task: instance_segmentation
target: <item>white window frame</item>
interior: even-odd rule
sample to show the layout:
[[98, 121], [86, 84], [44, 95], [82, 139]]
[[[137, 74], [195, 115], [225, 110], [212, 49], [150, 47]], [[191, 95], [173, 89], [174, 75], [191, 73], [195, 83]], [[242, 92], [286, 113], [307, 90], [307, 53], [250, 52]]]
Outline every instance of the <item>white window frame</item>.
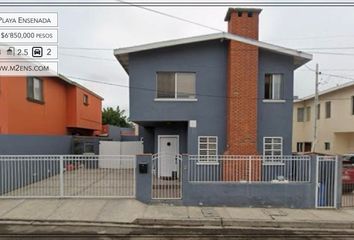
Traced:
[[[218, 153], [218, 137], [216, 136], [198, 136], [198, 163], [196, 164], [219, 164]], [[205, 150], [209, 153], [210, 150], [214, 150], [209, 148], [210, 141], [208, 140], [211, 138], [215, 138], [215, 152], [217, 154], [213, 155], [201, 155], [200, 152], [201, 150]], [[200, 142], [201, 138], [207, 138], [207, 142], [206, 143], [202, 143]], [[207, 144], [207, 148], [205, 149], [201, 149], [200, 146], [202, 144]]]
[[332, 110], [332, 105], [331, 101], [326, 101], [325, 104], [325, 119], [329, 119], [331, 118]]
[[[265, 73], [264, 78], [265, 79], [266, 75], [270, 75], [272, 76], [271, 81], [272, 94], [271, 98], [266, 99], [264, 95], [263, 103], [264, 102], [278, 102], [282, 103], [285, 102], [284, 97], [284, 91], [283, 87], [284, 83], [284, 74], [282, 73]], [[273, 83], [273, 76], [275, 75], [280, 75], [280, 83], [279, 94], [279, 98], [277, 99], [276, 100], [275, 96], [276, 95], [274, 90], [275, 89], [275, 85]], [[264, 81], [264, 87], [265, 85], [265, 80]]]
[[[296, 145], [296, 151], [297, 149], [296, 153], [297, 152], [303, 153], [304, 151], [304, 142], [297, 142]], [[301, 151], [298, 151], [299, 147]]]
[[[306, 108], [304, 107], [298, 107], [297, 110], [297, 122], [304, 122], [305, 120], [305, 114]], [[300, 117], [299, 112], [300, 114], [301, 109], [302, 111], [302, 117]]]
[[[330, 151], [331, 149], [331, 143], [329, 142], [324, 142], [324, 150], [326, 151]], [[327, 147], [328, 144], [328, 149]]]
[[89, 105], [89, 96], [87, 94], [83, 94], [83, 104], [85, 105]]
[[321, 105], [319, 102], [316, 107], [316, 118], [318, 121], [321, 117]]
[[305, 116], [307, 122], [310, 121], [311, 121], [311, 106], [306, 106], [305, 109], [306, 115], [305, 113], [306, 118]]
[[[268, 165], [275, 165], [284, 164], [282, 159], [283, 153], [283, 137], [279, 136], [265, 136], [267, 137], [263, 137], [263, 164]], [[282, 145], [280, 149], [275, 149], [274, 150], [273, 145], [271, 149], [267, 149], [264, 147], [268, 144], [272, 144], [271, 145], [278, 144]], [[275, 139], [279, 139], [281, 140], [280, 143], [273, 143], [274, 138]], [[267, 139], [270, 138], [272, 139], [272, 143], [266, 143], [266, 139]], [[274, 155], [273, 151], [280, 151], [280, 155]], [[267, 151], [272, 151], [272, 154], [270, 155], [266, 155], [265, 152]]]
[[[39, 102], [44, 103], [44, 84], [42, 79], [37, 77], [28, 77], [27, 81], [27, 98], [31, 101]], [[35, 83], [38, 83], [39, 91], [38, 95], [36, 95], [36, 92]], [[28, 81], [31, 81], [31, 87], [29, 90]], [[29, 96], [29, 92], [28, 91], [31, 91], [31, 96]]]
[[[187, 71], [183, 72], [181, 71], [177, 72], [171, 71], [157, 71], [156, 74], [156, 86], [155, 101], [197, 101], [196, 85], [197, 76], [196, 72], [189, 72]], [[195, 78], [195, 94], [194, 98], [178, 98], [178, 87], [177, 89], [178, 83], [177, 73], [185, 73], [194, 74]], [[158, 73], [173, 73], [174, 75], [174, 81], [175, 85], [174, 98], [159, 98], [158, 95]]]

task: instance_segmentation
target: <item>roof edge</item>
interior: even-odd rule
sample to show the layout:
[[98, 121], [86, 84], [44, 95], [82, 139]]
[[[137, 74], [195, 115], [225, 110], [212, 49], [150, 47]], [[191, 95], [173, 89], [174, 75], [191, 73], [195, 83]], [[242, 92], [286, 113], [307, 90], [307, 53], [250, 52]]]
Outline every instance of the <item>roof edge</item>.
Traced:
[[[333, 87], [327, 89], [322, 91], [318, 94], [319, 96], [334, 92], [340, 90], [345, 89], [345, 88], [354, 86], [354, 81], [349, 81], [349, 82]], [[315, 95], [313, 94], [306, 96], [302, 98], [294, 100], [295, 103], [306, 101], [311, 99], [315, 97]]]
[[130, 47], [114, 49], [114, 54], [117, 58], [117, 55], [128, 54], [134, 52], [149, 50], [165, 47], [167, 47], [185, 44], [198, 42], [211, 40], [222, 39], [226, 39], [238, 41], [248, 44], [275, 51], [298, 57], [301, 57], [312, 61], [312, 54], [296, 50], [275, 45], [249, 38], [244, 37], [237, 35], [225, 32], [220, 32], [222, 33], [217, 33], [205, 35], [201, 35], [192, 37], [163, 41], [151, 43]]
[[93, 95], [101, 100], [103, 100], [105, 99], [91, 90], [76, 82], [71, 80], [65, 76], [61, 74], [59, 74], [55, 77], [57, 77], [71, 85], [75, 86]]

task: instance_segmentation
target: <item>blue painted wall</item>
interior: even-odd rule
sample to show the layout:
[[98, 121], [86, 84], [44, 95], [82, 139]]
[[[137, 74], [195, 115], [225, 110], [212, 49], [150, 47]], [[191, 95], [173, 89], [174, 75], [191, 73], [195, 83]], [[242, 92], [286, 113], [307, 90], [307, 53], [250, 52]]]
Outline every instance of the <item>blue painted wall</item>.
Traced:
[[[227, 102], [226, 93], [227, 50], [228, 42], [219, 40], [159, 49], [130, 54], [129, 74], [130, 78], [130, 119], [142, 125], [147, 122], [166, 121], [180, 121], [197, 120], [197, 128], [187, 128], [187, 154], [197, 154], [198, 135], [218, 136], [219, 143], [218, 148], [219, 154], [223, 154], [226, 147], [226, 106]], [[263, 136], [283, 136], [283, 154], [291, 154], [292, 118], [293, 76], [293, 57], [278, 54], [263, 50], [259, 50], [258, 108], [258, 150], [260, 155], [263, 152]], [[196, 80], [197, 102], [158, 102], [154, 101], [156, 93], [156, 75], [157, 71], [185, 71], [196, 72]], [[264, 103], [264, 77], [266, 73], [282, 73], [284, 78], [283, 91], [285, 103]], [[150, 152], [157, 149], [146, 141], [156, 140], [149, 129], [147, 135], [141, 131], [147, 145], [146, 152]]]
[[[257, 131], [258, 139], [258, 150], [261, 155], [263, 152], [263, 137], [267, 136], [274, 137], [283, 137], [283, 154], [287, 155], [291, 154], [292, 138], [292, 116], [293, 100], [292, 102], [293, 94], [293, 71], [294, 69], [292, 57], [278, 54], [267, 51], [259, 50], [259, 67], [258, 90], [258, 110], [257, 123], [258, 127]], [[283, 74], [283, 98], [285, 99], [285, 103], [271, 103], [262, 101], [264, 100], [265, 73], [279, 73]]]
[[[226, 133], [226, 75], [227, 43], [219, 40], [186, 45], [153, 50], [131, 54], [130, 57], [129, 73], [130, 77], [130, 120], [140, 123], [152, 121], [183, 121], [187, 124], [187, 120], [197, 120], [197, 128], [188, 128], [187, 133], [188, 143], [186, 147], [186, 151], [183, 151], [183, 145], [181, 151], [193, 154], [197, 154], [197, 148], [198, 136], [206, 135], [209, 136], [218, 136], [219, 142], [218, 146], [219, 154], [223, 154], [225, 149]], [[156, 93], [156, 71], [179, 71], [196, 72], [196, 88], [198, 101], [194, 102], [158, 102], [154, 101]], [[157, 147], [152, 147], [150, 143], [146, 143], [152, 137], [143, 133], [145, 145], [147, 144], [146, 150], [155, 150]], [[165, 131], [166, 134], [173, 134]]]
[[[154, 136], [154, 142], [157, 143], [158, 141], [158, 136], [161, 135], [179, 135], [179, 152], [182, 153], [187, 153], [187, 129], [188, 125], [185, 123], [175, 123], [170, 125], [173, 125], [171, 126], [161, 126], [155, 127]], [[158, 144], [154, 144], [154, 152], [157, 153], [158, 151]]]

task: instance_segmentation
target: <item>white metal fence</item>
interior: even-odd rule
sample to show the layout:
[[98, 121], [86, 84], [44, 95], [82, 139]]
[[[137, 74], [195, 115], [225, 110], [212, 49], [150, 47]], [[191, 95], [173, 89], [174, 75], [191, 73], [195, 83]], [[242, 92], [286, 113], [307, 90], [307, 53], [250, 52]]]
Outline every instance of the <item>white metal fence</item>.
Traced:
[[210, 182], [221, 182], [258, 183], [266, 182], [269, 183], [283, 183], [306, 182], [311, 182], [311, 156], [264, 156], [224, 155], [210, 156], [190, 155], [188, 163], [188, 180], [191, 182], [201, 183]]
[[0, 155], [0, 197], [5, 198], [11, 198], [18, 197], [22, 198], [29, 197], [123, 197], [135, 197], [135, 179], [136, 157], [119, 155], [115, 156], [79, 155], [6, 155], [8, 156]]
[[152, 199], [182, 199], [182, 156], [179, 154], [175, 155], [165, 154], [154, 154], [152, 158]]
[[337, 186], [338, 181], [337, 177], [338, 171], [338, 156], [317, 156], [316, 167], [316, 181], [317, 185], [316, 190], [316, 208], [337, 208]]

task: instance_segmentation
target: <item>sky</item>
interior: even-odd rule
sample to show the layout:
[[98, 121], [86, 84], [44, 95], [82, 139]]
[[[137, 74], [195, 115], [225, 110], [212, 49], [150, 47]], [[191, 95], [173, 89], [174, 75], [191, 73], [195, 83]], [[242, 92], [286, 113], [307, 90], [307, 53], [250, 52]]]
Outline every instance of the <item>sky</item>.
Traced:
[[[103, 107], [120, 105], [120, 108], [129, 111], [129, 93], [128, 88], [101, 84], [76, 79], [79, 78], [129, 86], [128, 76], [113, 55], [113, 49], [166, 40], [215, 33], [215, 31], [154, 13], [134, 6], [129, 7], [5, 7], [1, 7], [2, 12], [12, 11], [35, 12], [58, 12], [59, 32], [59, 72], [87, 87], [104, 97]], [[259, 24], [259, 40], [304, 51], [314, 54], [312, 61], [305, 66], [298, 68], [294, 74], [294, 95], [303, 97], [314, 93], [315, 79], [315, 73], [309, 69], [315, 69], [315, 64], [318, 63], [322, 73], [344, 76], [354, 79], [354, 7], [258, 7], [263, 9], [260, 15]], [[222, 30], [227, 31], [227, 25], [224, 19], [228, 7], [155, 7], [156, 10]], [[326, 89], [351, 80], [325, 75], [320, 75], [320, 89]], [[337, 49], [345, 47], [353, 47], [350, 49]], [[233, 4], [229, 7], [238, 7]]]

